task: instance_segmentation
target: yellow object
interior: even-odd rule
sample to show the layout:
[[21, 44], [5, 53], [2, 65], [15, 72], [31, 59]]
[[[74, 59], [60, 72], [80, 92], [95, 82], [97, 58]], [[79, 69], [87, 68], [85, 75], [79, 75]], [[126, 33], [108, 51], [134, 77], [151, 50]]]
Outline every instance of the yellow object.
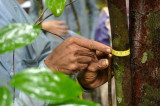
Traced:
[[117, 51], [111, 48], [113, 56], [114, 55], [120, 57], [122, 57], [130, 55], [130, 49], [129, 49], [125, 51]]

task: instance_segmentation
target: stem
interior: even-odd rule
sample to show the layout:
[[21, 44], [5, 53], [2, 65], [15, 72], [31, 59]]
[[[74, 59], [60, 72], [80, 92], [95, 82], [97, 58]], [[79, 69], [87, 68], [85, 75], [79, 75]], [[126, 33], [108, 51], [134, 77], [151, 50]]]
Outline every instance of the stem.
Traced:
[[[13, 51], [13, 76], [15, 75], [15, 70], [14, 69], [15, 69], [14, 65], [15, 55], [15, 51]], [[15, 100], [15, 95], [14, 95], [13, 96], [13, 100]], [[14, 93], [15, 94], [15, 87], [13, 90]]]
[[14, 67], [14, 63], [15, 51], [13, 51], [13, 77], [15, 74]]
[[[42, 22], [54, 14], [52, 13], [50, 14], [40, 21], [39, 22], [38, 24], [35, 25], [40, 25]], [[73, 3], [77, 1], [78, 0], [75, 0], [71, 2], [66, 5], [65, 7], [67, 7]]]
[[53, 15], [52, 13], [37, 23], [36, 25], [40, 25], [42, 22], [48, 18]]
[[[112, 80], [111, 82], [112, 78], [112, 74], [111, 65], [110, 65], [108, 71], [108, 96], [109, 106], [112, 106]], [[109, 64], [112, 64], [111, 63], [111, 56], [109, 56]], [[110, 54], [109, 53], [109, 55], [110, 55]]]
[[66, 5], [65, 7], [67, 7], [77, 1], [78, 0], [75, 0], [71, 2]]
[[66, 40], [63, 38], [59, 35], [53, 33], [46, 30], [43, 30], [54, 35], [58, 37], [62, 40]]
[[34, 24], [37, 24], [38, 22], [42, 17], [47, 10], [47, 7], [41, 14]]
[[[71, 6], [75, 19], [77, 27], [77, 29], [80, 33], [80, 26], [77, 13], [73, 4], [71, 4]], [[72, 2], [72, 0], [69, 1]]]

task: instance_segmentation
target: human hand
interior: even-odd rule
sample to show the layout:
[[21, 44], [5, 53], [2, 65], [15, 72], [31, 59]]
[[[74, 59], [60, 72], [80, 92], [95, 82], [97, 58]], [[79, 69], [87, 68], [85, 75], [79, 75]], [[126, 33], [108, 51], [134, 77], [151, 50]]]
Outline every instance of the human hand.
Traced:
[[48, 57], [45, 61], [45, 64], [52, 70], [56, 70], [62, 72], [66, 74], [72, 75], [76, 73], [84, 70], [87, 69], [88, 65], [89, 64], [93, 61], [97, 60], [96, 53], [95, 51], [98, 50], [102, 52], [107, 54], [111, 52], [110, 47], [107, 46], [103, 44], [99, 43], [95, 41], [88, 40], [80, 37], [70, 37], [63, 42], [56, 48], [55, 49]]
[[[96, 57], [100, 59], [98, 59], [95, 61], [90, 63], [90, 64], [87, 69], [88, 70], [86, 70], [79, 72], [78, 79], [81, 85], [85, 88], [91, 89], [96, 88], [100, 86], [106, 82], [108, 81], [108, 73], [107, 68], [109, 65], [109, 60], [111, 59], [107, 60], [109, 59], [99, 58], [100, 55], [101, 56], [103, 57], [104, 55], [103, 56], [101, 52], [99, 55], [99, 56]], [[113, 56], [110, 54], [106, 57], [110, 58]]]
[[42, 29], [53, 34], [55, 34], [61, 36], [66, 36], [68, 33], [69, 27], [64, 25], [61, 25], [65, 23], [64, 21], [45, 21], [47, 22], [43, 22], [42, 25]]

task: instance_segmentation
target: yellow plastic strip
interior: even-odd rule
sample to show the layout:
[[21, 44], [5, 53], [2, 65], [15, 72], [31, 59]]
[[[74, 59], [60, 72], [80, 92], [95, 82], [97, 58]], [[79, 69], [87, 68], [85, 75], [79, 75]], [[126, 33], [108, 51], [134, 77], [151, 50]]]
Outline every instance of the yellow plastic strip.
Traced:
[[[74, 75], [77, 85], [78, 84], [80, 83], [78, 81], [76, 75]], [[81, 93], [79, 96], [79, 99], [83, 99], [83, 97]]]
[[120, 57], [122, 57], [130, 55], [130, 49], [129, 49], [125, 51], [117, 51], [111, 48], [113, 56], [114, 55]]

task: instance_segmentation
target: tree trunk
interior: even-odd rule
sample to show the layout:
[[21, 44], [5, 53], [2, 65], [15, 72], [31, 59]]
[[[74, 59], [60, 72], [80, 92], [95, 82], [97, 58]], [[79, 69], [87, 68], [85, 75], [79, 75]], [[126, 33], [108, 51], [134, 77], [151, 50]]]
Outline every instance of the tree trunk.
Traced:
[[[109, 11], [110, 15], [111, 28], [112, 36], [112, 46], [114, 50], [119, 51], [124, 51], [129, 50], [130, 47], [129, 42], [128, 31], [127, 20], [126, 5], [126, 1], [124, 0], [108, 0]], [[131, 106], [132, 95], [131, 90], [131, 80], [130, 63], [130, 56], [118, 57], [120, 56], [113, 56], [112, 67], [112, 68], [114, 71], [116, 87], [117, 103], [118, 106]]]
[[130, 9], [131, 7], [130, 14], [130, 34], [132, 42], [131, 43], [132, 47], [131, 48], [131, 57], [132, 65], [131, 63], [132, 68], [132, 72], [133, 90], [133, 105], [136, 106], [140, 105], [141, 106], [160, 106], [160, 0], [130, 0]]

